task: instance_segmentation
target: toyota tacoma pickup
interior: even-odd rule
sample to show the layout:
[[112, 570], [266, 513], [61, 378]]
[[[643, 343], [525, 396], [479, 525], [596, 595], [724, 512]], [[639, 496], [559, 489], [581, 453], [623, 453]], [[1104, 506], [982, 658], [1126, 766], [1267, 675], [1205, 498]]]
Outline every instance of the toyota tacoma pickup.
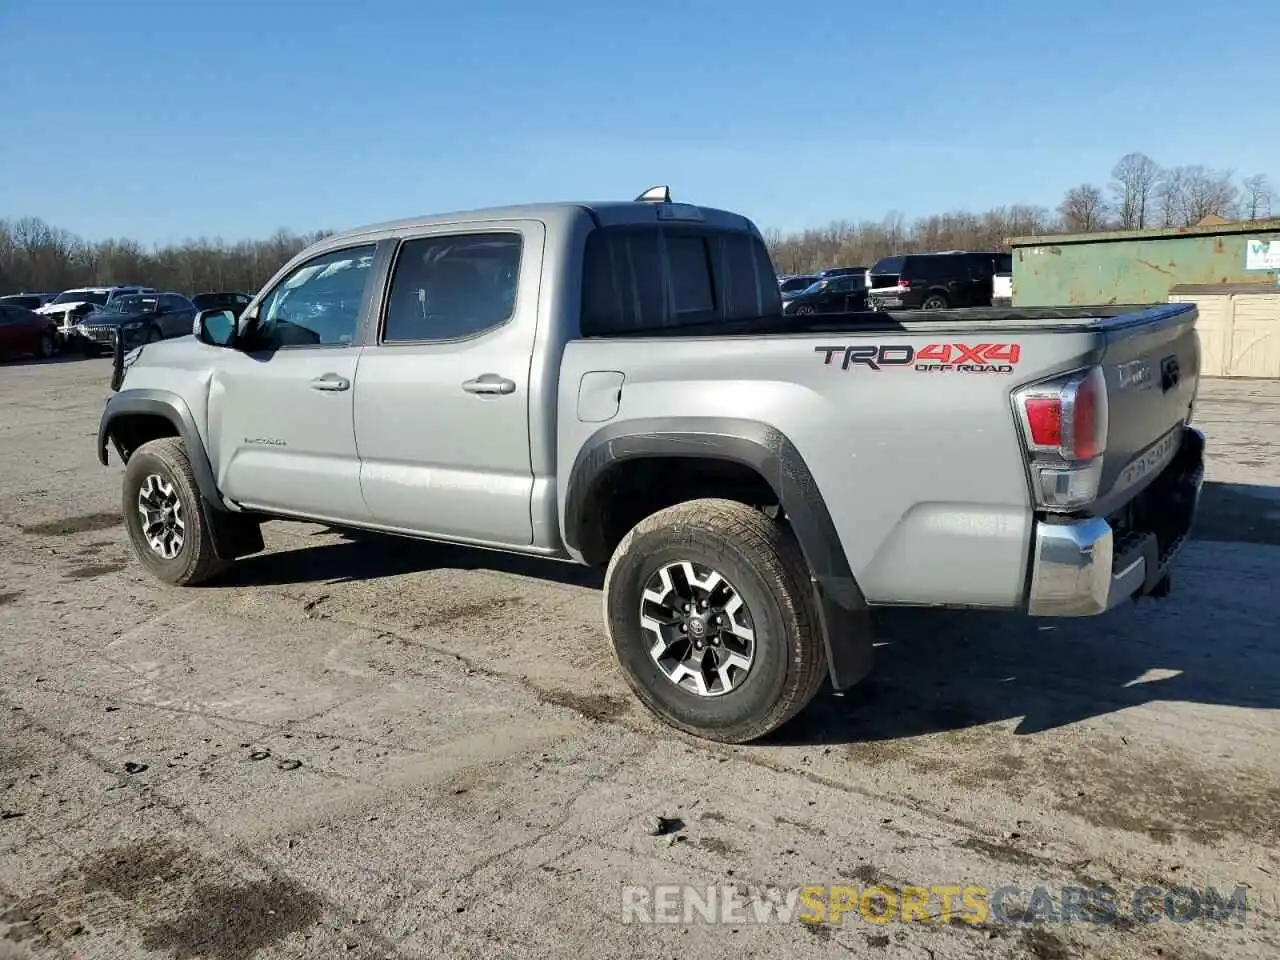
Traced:
[[668, 724], [698, 736], [728, 742], [753, 741], [795, 717], [828, 678], [836, 690], [855, 684], [871, 669], [871, 609], [883, 605], [994, 609], [1053, 618], [1098, 615], [1131, 599], [1168, 593], [1170, 564], [1190, 531], [1203, 477], [1203, 436], [1191, 426], [1200, 360], [1193, 305], [871, 312], [806, 318], [783, 316], [774, 267], [757, 226], [736, 213], [675, 202], [658, 187], [634, 201], [511, 207], [396, 221], [326, 237], [287, 263], [241, 312], [201, 311], [189, 336], [116, 352], [112, 394], [102, 414], [97, 443], [102, 464], [112, 446], [124, 464], [123, 511], [139, 561], [161, 580], [180, 585], [203, 583], [264, 546], [261, 523], [279, 517], [519, 552], [601, 568], [604, 624], [620, 670], [640, 700]]

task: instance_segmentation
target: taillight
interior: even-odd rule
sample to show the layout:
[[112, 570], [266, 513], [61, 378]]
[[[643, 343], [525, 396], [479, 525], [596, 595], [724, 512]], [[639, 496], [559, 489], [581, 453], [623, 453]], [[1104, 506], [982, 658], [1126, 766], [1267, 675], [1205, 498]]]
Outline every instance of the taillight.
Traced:
[[1024, 399], [1024, 405], [1031, 442], [1035, 447], [1054, 448], [1061, 446], [1061, 398], [1054, 397], [1030, 396]]
[[1072, 434], [1075, 459], [1090, 459], [1102, 453], [1106, 438], [1099, 429], [1105, 423], [1106, 405], [1106, 394], [1105, 381], [1100, 367], [1095, 367], [1076, 388], [1072, 410]]
[[1105, 378], [1101, 367], [1096, 366], [1084, 371], [1029, 385], [1015, 392], [1014, 397], [1029, 456], [1036, 500], [1041, 507], [1052, 510], [1069, 510], [1085, 505], [1096, 498], [1102, 471], [1102, 461], [1106, 443], [1108, 410]]
[[902, 279], [899, 279], [896, 286], [901, 289], [909, 288], [910, 285], [910, 281]]

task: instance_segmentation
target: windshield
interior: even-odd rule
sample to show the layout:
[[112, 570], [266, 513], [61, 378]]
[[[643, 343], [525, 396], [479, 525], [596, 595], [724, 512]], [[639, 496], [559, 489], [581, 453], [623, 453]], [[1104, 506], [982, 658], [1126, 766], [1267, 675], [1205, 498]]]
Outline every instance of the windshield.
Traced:
[[127, 314], [146, 312], [154, 308], [156, 301], [155, 296], [129, 295], [118, 297], [108, 303], [102, 312], [106, 313]]
[[200, 294], [193, 298], [193, 302], [199, 309], [222, 308], [228, 307], [233, 308], [246, 306], [251, 298], [245, 295], [237, 293], [211, 293], [207, 294]]
[[786, 293], [803, 291], [814, 283], [815, 278], [811, 276], [790, 277], [783, 281], [780, 287], [781, 292]]
[[800, 295], [814, 294], [825, 288], [828, 282], [825, 278], [812, 283], [801, 291]]
[[106, 304], [108, 296], [106, 292], [82, 290], [68, 290], [55, 297], [51, 303], [55, 304], [85, 302], [93, 303], [100, 306]]

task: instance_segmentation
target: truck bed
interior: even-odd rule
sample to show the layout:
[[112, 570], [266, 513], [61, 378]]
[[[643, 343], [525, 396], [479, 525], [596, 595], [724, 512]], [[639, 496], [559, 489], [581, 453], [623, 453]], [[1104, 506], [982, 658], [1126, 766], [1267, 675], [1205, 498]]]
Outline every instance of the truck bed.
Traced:
[[898, 332], [918, 334], [974, 332], [1033, 332], [1113, 330], [1159, 321], [1193, 309], [1193, 304], [1174, 304], [1156, 304], [1013, 308], [1009, 307], [962, 308], [931, 311], [869, 311], [801, 316], [776, 315], [731, 323], [686, 324], [678, 327], [588, 335], [586, 339], [628, 339], [658, 337], [695, 337], [805, 335], [832, 333], [852, 334]]
[[1194, 304], [1169, 304], [852, 313], [814, 317], [774, 317], [571, 340], [564, 350], [560, 379], [559, 424], [566, 459], [612, 421], [640, 420], [655, 431], [689, 416], [764, 423], [785, 435], [813, 474], [817, 493], [827, 505], [856, 578], [871, 602], [1012, 607], [1022, 599], [1034, 523], [1043, 517], [1035, 505], [1014, 393], [1024, 386], [1100, 365], [1106, 381], [1105, 447], [1094, 499], [1072, 515], [1105, 517], [1125, 507], [1174, 459], [1198, 384], [1199, 355]]

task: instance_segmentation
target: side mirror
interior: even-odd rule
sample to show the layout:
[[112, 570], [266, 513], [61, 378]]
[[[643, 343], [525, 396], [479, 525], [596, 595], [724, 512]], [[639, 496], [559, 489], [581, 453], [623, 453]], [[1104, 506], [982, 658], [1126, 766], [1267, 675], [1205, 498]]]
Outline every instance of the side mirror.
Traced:
[[237, 329], [236, 315], [230, 310], [209, 309], [198, 312], [193, 323], [193, 333], [199, 341], [212, 346], [223, 347], [230, 347], [234, 345]]

